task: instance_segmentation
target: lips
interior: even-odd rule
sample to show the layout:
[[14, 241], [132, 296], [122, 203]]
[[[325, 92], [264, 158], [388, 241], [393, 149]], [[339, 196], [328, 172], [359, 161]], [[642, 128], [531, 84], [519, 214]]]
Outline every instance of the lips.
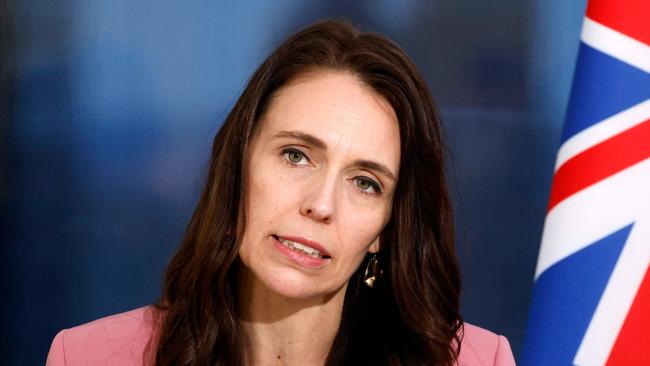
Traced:
[[312, 240], [307, 239], [299, 237], [285, 236], [281, 236], [273, 235], [274, 239], [275, 239], [285, 247], [300, 254], [309, 256], [315, 258], [326, 259], [331, 258], [330, 254], [327, 252], [321, 244]]

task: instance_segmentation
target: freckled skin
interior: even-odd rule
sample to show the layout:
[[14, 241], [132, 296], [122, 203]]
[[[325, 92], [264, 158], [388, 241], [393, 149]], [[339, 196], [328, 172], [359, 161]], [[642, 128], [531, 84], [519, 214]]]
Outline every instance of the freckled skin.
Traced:
[[[343, 291], [349, 279], [367, 253], [379, 250], [379, 235], [389, 218], [395, 186], [397, 182], [375, 172], [360, 168], [352, 163], [358, 159], [374, 160], [384, 165], [397, 177], [399, 169], [400, 145], [398, 124], [394, 111], [386, 101], [350, 74], [338, 72], [319, 72], [303, 77], [279, 90], [260, 122], [259, 130], [252, 142], [248, 178], [246, 229], [239, 254], [247, 269], [254, 274], [253, 278], [277, 293], [288, 298], [301, 299], [328, 296]], [[273, 246], [271, 235], [298, 236], [319, 241], [332, 256], [323, 267], [313, 269], [305, 268], [286, 261]], [[291, 138], [275, 138], [278, 132], [287, 130], [308, 133], [325, 142], [326, 150], [308, 145], [303, 141]], [[296, 147], [307, 156], [297, 165], [293, 165], [282, 152], [285, 147]], [[361, 187], [367, 186], [356, 177], [370, 178], [383, 184], [381, 193], [363, 193]]]

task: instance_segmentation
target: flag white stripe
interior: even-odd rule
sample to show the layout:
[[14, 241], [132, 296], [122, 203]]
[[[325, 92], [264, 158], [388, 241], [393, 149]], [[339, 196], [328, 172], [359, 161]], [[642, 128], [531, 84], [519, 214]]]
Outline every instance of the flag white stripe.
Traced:
[[542, 236], [542, 242], [535, 275], [535, 281], [545, 271], [556, 263], [625, 226], [635, 222], [640, 218], [650, 216], [650, 189], [650, 157], [571, 196], [560, 203], [552, 210], [547, 215]]
[[624, 248], [621, 253], [582, 341], [574, 360], [574, 365], [605, 365], [629, 311], [650, 262], [650, 247], [647, 243], [650, 239], [650, 212], [643, 217], [639, 217], [634, 224]]
[[569, 139], [562, 145], [558, 152], [555, 169], [556, 172], [562, 165], [575, 156], [588, 149], [612, 137], [649, 119], [650, 119], [650, 98], [640, 103], [608, 118], [580, 132]]
[[650, 73], [650, 46], [633, 38], [601, 24], [585, 16], [581, 33], [581, 40], [587, 45], [644, 71]]

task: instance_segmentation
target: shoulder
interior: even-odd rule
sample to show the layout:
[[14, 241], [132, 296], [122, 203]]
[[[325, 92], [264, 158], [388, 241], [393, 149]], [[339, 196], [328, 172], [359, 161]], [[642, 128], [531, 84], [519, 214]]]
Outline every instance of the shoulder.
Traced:
[[145, 352], [154, 329], [155, 320], [154, 316], [155, 308], [149, 306], [106, 317], [75, 327], [60, 331], [53, 340], [47, 359], [47, 366], [72, 365], [97, 365], [101, 364], [138, 365], [143, 365]]
[[485, 365], [506, 366], [516, 365], [514, 359], [508, 340], [504, 336], [498, 335], [485, 329], [466, 323], [464, 323], [463, 339], [461, 345], [461, 351], [458, 360], [458, 366], [464, 366]]

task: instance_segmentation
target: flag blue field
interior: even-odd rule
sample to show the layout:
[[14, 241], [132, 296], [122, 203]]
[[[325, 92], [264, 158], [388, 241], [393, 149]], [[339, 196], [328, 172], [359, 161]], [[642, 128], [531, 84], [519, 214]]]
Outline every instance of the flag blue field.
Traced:
[[520, 365], [650, 365], [650, 14], [650, 0], [591, 0], [588, 4], [583, 26], [572, 90], [556, 164], [537, 267], [527, 332]]

